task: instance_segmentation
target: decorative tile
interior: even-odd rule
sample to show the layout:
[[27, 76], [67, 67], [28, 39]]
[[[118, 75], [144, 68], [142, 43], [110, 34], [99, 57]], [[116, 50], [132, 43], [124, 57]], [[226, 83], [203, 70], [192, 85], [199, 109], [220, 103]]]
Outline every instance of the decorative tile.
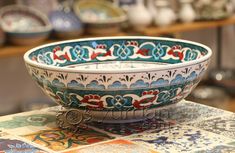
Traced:
[[103, 133], [87, 128], [82, 129], [80, 128], [78, 132], [75, 134], [71, 132], [60, 130], [62, 129], [53, 128], [55, 129], [43, 130], [39, 131], [35, 133], [25, 135], [21, 136], [29, 140], [40, 145], [46, 147], [55, 151], [60, 151], [71, 148], [81, 146], [87, 145], [112, 139], [113, 137], [107, 135]]
[[211, 149], [207, 149], [194, 152], [196, 153], [235, 153], [235, 146], [227, 145], [219, 145], [214, 147]]
[[44, 109], [26, 112], [15, 114], [4, 116], [0, 117], [0, 129], [9, 130], [7, 129], [12, 130], [22, 128], [30, 126], [31, 128], [34, 127], [36, 128], [37, 127], [47, 126], [55, 123], [56, 117], [56, 113], [59, 109], [61, 107], [56, 106], [54, 107], [44, 108]]
[[3, 153], [46, 153], [46, 152], [32, 145], [27, 143], [20, 140], [8, 138], [0, 138], [0, 152]]
[[44, 126], [50, 123], [55, 122], [56, 117], [54, 116], [56, 115], [46, 114], [30, 114], [32, 115], [20, 116], [13, 116], [11, 119], [0, 122], [0, 128], [9, 129], [13, 129], [28, 126]]
[[160, 119], [149, 119], [147, 120], [138, 122], [128, 123], [116, 124], [118, 123], [113, 124], [107, 123], [93, 122], [89, 123], [89, 126], [92, 126], [98, 129], [104, 130], [106, 132], [116, 135], [123, 136], [127, 136], [132, 134], [139, 133], [146, 131], [157, 129], [166, 129], [171, 127], [171, 126], [175, 124], [172, 122], [165, 122], [164, 120]]
[[227, 138], [216, 134], [212, 133], [199, 129], [193, 128], [195, 127], [186, 126], [180, 125], [182, 126], [176, 126], [166, 130], [151, 131], [153, 132], [149, 133], [148, 133], [133, 135], [125, 138], [134, 141], [139, 144], [154, 148], [155, 149], [160, 150], [167, 153], [174, 152], [190, 152], [206, 148], [208, 149], [220, 144], [232, 142], [232, 139]]
[[230, 112], [215, 108], [200, 104], [193, 102], [189, 102], [184, 100], [174, 105], [157, 110], [155, 116], [157, 116], [162, 119], [167, 120], [173, 121], [177, 123], [196, 122], [194, 121], [205, 119], [212, 117], [214, 117], [225, 114], [233, 114]]
[[76, 149], [68, 151], [62, 152], [65, 153], [157, 153], [157, 152], [151, 149], [147, 148], [144, 147], [136, 144], [130, 141], [125, 140], [121, 139], [116, 139], [118, 140], [114, 140], [107, 142], [98, 144], [83, 148], [80, 149]]
[[189, 124], [189, 125], [200, 128], [207, 131], [215, 133], [231, 138], [235, 139], [235, 115], [224, 115], [226, 116], [222, 116], [205, 120], [202, 121]]

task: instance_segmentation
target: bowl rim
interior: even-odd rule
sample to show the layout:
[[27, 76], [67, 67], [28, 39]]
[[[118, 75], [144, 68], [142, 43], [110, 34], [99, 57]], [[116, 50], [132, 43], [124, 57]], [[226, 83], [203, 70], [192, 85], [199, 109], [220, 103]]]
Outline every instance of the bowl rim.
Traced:
[[[205, 61], [209, 60], [212, 54], [212, 49], [207, 46], [200, 43], [195, 42], [181, 39], [169, 38], [158, 37], [140, 36], [113, 36], [111, 37], [96, 37], [90, 38], [76, 39], [51, 43], [39, 46], [31, 49], [25, 53], [23, 57], [26, 64], [28, 64], [35, 67], [49, 70], [62, 72], [77, 73], [98, 73], [102, 74], [109, 73], [113, 74], [118, 73], [123, 73], [148, 72], [162, 70], [168, 70], [182, 67], [194, 65]], [[60, 44], [76, 42], [83, 41], [105, 40], [110, 40], [112, 39], [116, 39], [114, 40], [123, 39], [137, 39], [154, 40], [158, 40], [187, 43], [190, 44], [194, 45], [199, 46], [206, 49], [208, 53], [204, 56], [199, 59], [182, 63], [171, 64], [161, 65], [157, 65], [157, 67], [152, 68], [154, 67], [148, 68], [149, 67], [143, 68], [139, 68], [123, 69], [125, 70], [120, 69], [116, 69], [114, 70], [110, 69], [101, 71], [100, 69], [86, 70], [82, 70], [65, 67], [59, 67], [52, 65], [48, 65], [40, 63], [35, 62], [37, 61], [32, 61], [29, 57], [30, 54], [35, 51], [39, 49], [40, 49], [54, 45], [58, 45]]]
[[2, 22], [0, 22], [0, 26], [1, 25], [3, 30], [7, 33], [20, 34], [24, 33], [29, 34], [34, 33], [38, 33], [52, 31], [52, 26], [49, 20], [46, 15], [36, 9], [31, 7], [18, 4], [12, 4], [14, 5], [9, 5], [1, 8], [0, 11], [0, 20], [4, 19], [3, 18], [4, 13], [8, 12], [14, 10], [12, 11], [17, 11], [17, 10], [21, 11], [25, 11], [29, 13], [33, 14], [40, 18], [44, 23], [45, 25], [41, 28], [36, 30], [30, 31], [14, 31], [4, 28], [2, 27], [4, 27]]

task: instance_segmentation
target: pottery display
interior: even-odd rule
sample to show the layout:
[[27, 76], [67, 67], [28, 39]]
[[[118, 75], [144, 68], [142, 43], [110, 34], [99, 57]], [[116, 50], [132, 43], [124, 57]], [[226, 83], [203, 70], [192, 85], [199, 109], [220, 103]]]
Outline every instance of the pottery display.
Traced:
[[52, 28], [50, 23], [47, 17], [43, 14], [42, 14], [38, 11], [32, 8], [20, 5], [9, 5], [11, 6], [6, 6], [0, 9], [0, 15], [1, 25], [4, 31], [5, 33], [6, 31], [7, 38], [11, 43], [19, 45], [29, 45], [39, 43], [45, 40], [49, 35]]
[[121, 26], [121, 24], [125, 22], [127, 19], [125, 12], [120, 8], [107, 1], [103, 1], [89, 0], [91, 1], [83, 0], [78, 0], [73, 4], [75, 13], [79, 16], [83, 23], [85, 23], [87, 33], [100, 35], [98, 34], [100, 34], [104, 35], [117, 33], [120, 32]]
[[17, 4], [28, 6], [36, 9], [40, 11], [41, 13], [42, 11], [45, 15], [49, 15], [52, 11], [55, 11], [58, 7], [59, 5], [58, 0], [16, 0], [17, 2]]
[[192, 0], [180, 0], [180, 3], [181, 7], [179, 13], [179, 19], [183, 22], [193, 22], [196, 18], [196, 11], [195, 13], [194, 9], [192, 5]]
[[135, 5], [135, 0], [113, 0], [115, 5], [120, 7], [124, 9], [125, 11], [129, 11], [128, 10], [131, 5]]
[[157, 0], [155, 4], [156, 4], [157, 10], [157, 16], [156, 14], [154, 21], [155, 19], [155, 24], [158, 26], [162, 27], [167, 26], [171, 24], [176, 20], [176, 16], [174, 11], [169, 7], [169, 2], [165, 0]]
[[153, 20], [157, 15], [157, 9], [155, 5], [155, 0], [148, 0], [147, 3], [147, 7], [152, 17]]
[[232, 7], [232, 2], [231, 4], [230, 0], [195, 0], [194, 3], [195, 8], [199, 19], [208, 20], [216, 20], [226, 18], [232, 15], [233, 10]]
[[199, 82], [206, 70], [212, 53], [209, 48], [201, 44], [189, 41], [175, 39], [152, 37], [141, 37], [110, 37], [83, 39], [59, 42], [45, 45], [32, 49], [25, 54], [24, 58], [28, 72], [46, 94], [50, 97], [57, 103], [68, 109], [76, 109], [84, 113], [88, 111], [93, 121], [114, 122], [132, 122], [145, 119], [150, 115], [154, 115], [154, 111], [160, 109], [164, 106], [176, 103], [184, 99]]
[[[127, 13], [129, 22], [131, 26], [138, 30], [138, 29], [142, 29], [145, 28], [151, 24], [152, 20], [152, 16], [144, 4], [144, 0], [136, 0], [136, 4], [129, 7], [128, 11]], [[138, 12], [140, 13], [137, 13]]]
[[53, 11], [50, 13], [49, 18], [52, 24], [55, 35], [59, 38], [64, 39], [78, 38], [83, 32], [83, 24], [82, 22], [76, 14], [72, 11], [69, 4], [63, 4], [65, 5], [61, 5], [59, 10]]

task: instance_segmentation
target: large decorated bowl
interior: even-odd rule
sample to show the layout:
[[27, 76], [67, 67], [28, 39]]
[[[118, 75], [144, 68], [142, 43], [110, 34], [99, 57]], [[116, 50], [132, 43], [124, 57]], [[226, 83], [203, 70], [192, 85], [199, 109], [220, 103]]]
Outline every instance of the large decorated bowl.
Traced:
[[151, 37], [102, 37], [104, 38], [82, 39], [54, 43], [37, 47], [27, 52], [24, 57], [28, 71], [32, 77], [47, 95], [48, 95], [57, 103], [65, 108], [78, 110], [88, 112], [94, 121], [113, 122], [131, 122], [145, 119], [148, 117], [155, 117], [155, 111], [160, 109], [164, 106], [176, 103], [184, 99], [199, 82], [206, 70], [212, 53], [209, 48], [201, 44], [193, 42], [175, 39]]

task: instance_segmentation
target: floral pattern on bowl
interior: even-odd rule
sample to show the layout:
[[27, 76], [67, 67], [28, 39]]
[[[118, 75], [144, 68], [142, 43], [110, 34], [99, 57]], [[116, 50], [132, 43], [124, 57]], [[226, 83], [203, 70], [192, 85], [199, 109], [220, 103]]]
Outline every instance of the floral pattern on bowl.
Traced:
[[[149, 37], [108, 37], [106, 38], [77, 40], [51, 44], [36, 48], [28, 52], [24, 56], [29, 73], [33, 78], [45, 92], [58, 103], [66, 107], [94, 111], [93, 116], [98, 116], [97, 112], [101, 117], [105, 112], [112, 111], [119, 114], [122, 111], [140, 111], [146, 109], [151, 110], [158, 109], [159, 107], [178, 102], [187, 96], [200, 80], [207, 69], [209, 60], [211, 55], [211, 50], [203, 45], [187, 41], [180, 40]], [[129, 115], [126, 120], [132, 119], [133, 115]]]

